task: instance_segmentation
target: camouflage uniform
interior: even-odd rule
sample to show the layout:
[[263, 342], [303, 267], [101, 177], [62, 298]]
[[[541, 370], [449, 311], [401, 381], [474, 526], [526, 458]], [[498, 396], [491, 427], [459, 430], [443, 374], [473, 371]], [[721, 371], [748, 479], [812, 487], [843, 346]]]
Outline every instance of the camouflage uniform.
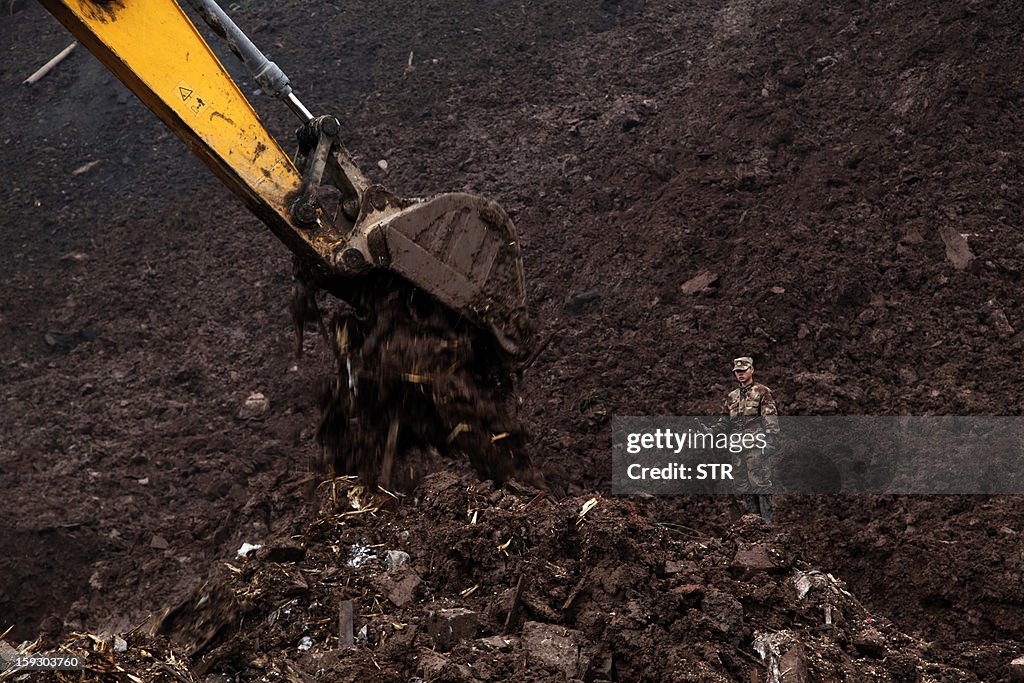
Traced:
[[[765, 434], [769, 444], [775, 446], [778, 440], [779, 428], [778, 410], [770, 389], [762, 384], [753, 382], [746, 386], [737, 387], [728, 394], [724, 407], [724, 415], [713, 427], [713, 431]], [[773, 508], [771, 494], [772, 485], [769, 458], [761, 448], [755, 448], [732, 455], [733, 475], [737, 490], [741, 493], [748, 512], [759, 513], [767, 521], [771, 521]], [[742, 357], [734, 360], [734, 370], [750, 368], [754, 365], [750, 357]]]

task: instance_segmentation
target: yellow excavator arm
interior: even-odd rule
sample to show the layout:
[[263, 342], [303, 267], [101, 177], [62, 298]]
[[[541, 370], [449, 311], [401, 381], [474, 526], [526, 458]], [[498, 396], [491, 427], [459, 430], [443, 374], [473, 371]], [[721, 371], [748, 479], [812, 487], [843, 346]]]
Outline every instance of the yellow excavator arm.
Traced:
[[[516, 355], [528, 351], [529, 327], [526, 316], [523, 268], [515, 227], [497, 204], [471, 194], [443, 194], [428, 200], [403, 199], [366, 180], [338, 138], [342, 127], [334, 116], [313, 117], [293, 94], [286, 76], [256, 49], [212, 0], [188, 0], [197, 12], [248, 66], [263, 89], [283, 99], [302, 121], [295, 160], [284, 152], [186, 14], [174, 0], [41, 0], [41, 4], [170, 127], [201, 160], [283, 241], [315, 283], [343, 299], [377, 272], [386, 270], [399, 275], [461, 315], [489, 330], [503, 348]], [[324, 206], [320, 186], [335, 186], [336, 205]]]

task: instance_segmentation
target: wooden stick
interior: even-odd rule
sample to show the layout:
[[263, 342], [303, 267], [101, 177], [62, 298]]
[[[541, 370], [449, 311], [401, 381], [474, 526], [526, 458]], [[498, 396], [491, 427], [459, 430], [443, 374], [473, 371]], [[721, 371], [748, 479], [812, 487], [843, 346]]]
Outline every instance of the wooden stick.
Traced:
[[340, 644], [342, 648], [348, 648], [353, 646], [354, 642], [353, 615], [353, 601], [350, 599], [341, 602], [340, 606], [339, 629], [339, 634]]
[[70, 44], [26, 79], [22, 83], [30, 85], [35, 83], [40, 80], [70, 54], [78, 44], [76, 40]]
[[504, 625], [503, 633], [507, 635], [511, 632], [515, 622], [515, 616], [522, 598], [524, 587], [524, 574], [520, 573], [518, 579]]

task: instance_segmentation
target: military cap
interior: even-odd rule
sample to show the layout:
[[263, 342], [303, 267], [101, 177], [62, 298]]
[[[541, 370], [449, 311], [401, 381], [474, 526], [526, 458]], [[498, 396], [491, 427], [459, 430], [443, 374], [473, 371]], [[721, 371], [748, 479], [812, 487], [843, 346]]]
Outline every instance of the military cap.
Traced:
[[753, 359], [750, 357], [740, 357], [733, 360], [733, 371], [744, 371], [752, 367], [753, 367]]

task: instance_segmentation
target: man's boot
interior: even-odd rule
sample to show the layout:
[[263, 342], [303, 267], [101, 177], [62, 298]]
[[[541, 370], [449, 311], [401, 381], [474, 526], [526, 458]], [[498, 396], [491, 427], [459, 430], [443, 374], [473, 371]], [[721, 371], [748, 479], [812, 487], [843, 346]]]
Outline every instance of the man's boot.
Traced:
[[744, 494], [743, 499], [744, 505], [747, 513], [759, 513], [760, 509], [758, 501], [758, 496], [755, 494]]
[[773, 509], [772, 494], [761, 494], [757, 496], [757, 498], [760, 514], [763, 520], [768, 523], [772, 523]]

